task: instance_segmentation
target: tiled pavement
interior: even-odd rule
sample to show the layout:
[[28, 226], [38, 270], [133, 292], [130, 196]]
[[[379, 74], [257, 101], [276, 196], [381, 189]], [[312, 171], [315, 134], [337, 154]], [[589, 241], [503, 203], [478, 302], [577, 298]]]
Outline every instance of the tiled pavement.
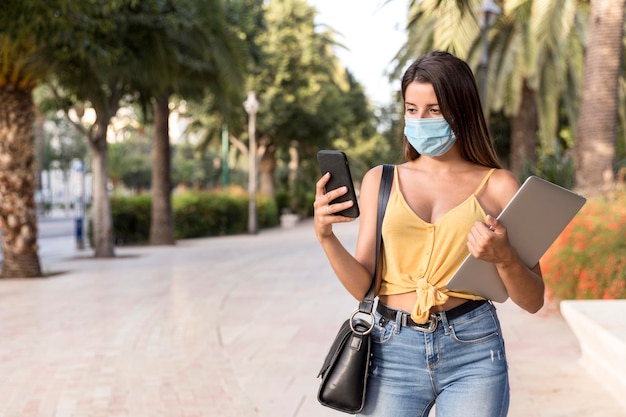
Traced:
[[[343, 415], [320, 406], [316, 401], [317, 371], [339, 324], [356, 305], [336, 280], [314, 236], [311, 221], [305, 221], [290, 229], [271, 229], [254, 236], [238, 236], [179, 241], [175, 247], [141, 247], [117, 248], [118, 259], [98, 260], [89, 257], [89, 251], [77, 252], [71, 239], [52, 240], [54, 247], [42, 248], [42, 263], [51, 276], [41, 280], [0, 280], [0, 417], [318, 417]], [[578, 363], [580, 352], [575, 338], [555, 308], [547, 308], [531, 316], [509, 302], [498, 306], [511, 368], [512, 402], [509, 417], [626, 416], [626, 411]], [[338, 226], [335, 231], [352, 251], [356, 240], [356, 224]]]

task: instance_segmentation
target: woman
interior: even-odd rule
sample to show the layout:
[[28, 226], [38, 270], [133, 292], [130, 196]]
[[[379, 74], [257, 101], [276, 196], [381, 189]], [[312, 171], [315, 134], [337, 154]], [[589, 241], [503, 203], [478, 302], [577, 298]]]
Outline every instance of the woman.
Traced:
[[[445, 287], [446, 283], [468, 254], [495, 265], [513, 302], [533, 314], [543, 306], [544, 286], [539, 265], [528, 269], [508, 241], [506, 228], [495, 219], [521, 185], [511, 172], [500, 168], [486, 125], [473, 73], [465, 62], [445, 52], [433, 52], [420, 58], [407, 69], [402, 80], [405, 120], [404, 153], [406, 162], [395, 167], [393, 183], [382, 230], [381, 275], [377, 284], [378, 305], [373, 333], [373, 357], [363, 415], [391, 417], [427, 416], [434, 404], [439, 417], [501, 417], [507, 414], [509, 402], [509, 386], [504, 344], [495, 308], [492, 303], [474, 294], [452, 292]], [[375, 264], [377, 199], [382, 169], [379, 165], [367, 172], [362, 181], [360, 199], [361, 219], [355, 256], [350, 255], [333, 233], [332, 224], [354, 220], [332, 214], [352, 206], [351, 202], [329, 204], [345, 192], [345, 187], [323, 193], [330, 174], [325, 175], [317, 182], [314, 219], [316, 235], [340, 281], [356, 299], [362, 300], [367, 292]]]

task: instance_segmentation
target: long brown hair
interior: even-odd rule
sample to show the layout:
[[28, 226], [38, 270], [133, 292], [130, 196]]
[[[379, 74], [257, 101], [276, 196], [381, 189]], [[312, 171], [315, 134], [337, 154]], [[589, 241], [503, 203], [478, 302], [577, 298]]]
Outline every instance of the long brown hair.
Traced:
[[[433, 87], [443, 116], [450, 125], [455, 135], [462, 157], [467, 160], [488, 167], [497, 168], [501, 167], [497, 157], [482, 109], [478, 90], [474, 76], [467, 63], [449, 53], [440, 51], [434, 51], [417, 59], [404, 73], [401, 84], [403, 101], [405, 100], [406, 89], [411, 82], [430, 83]], [[407, 160], [417, 159], [420, 155], [408, 142], [404, 136], [404, 155]]]

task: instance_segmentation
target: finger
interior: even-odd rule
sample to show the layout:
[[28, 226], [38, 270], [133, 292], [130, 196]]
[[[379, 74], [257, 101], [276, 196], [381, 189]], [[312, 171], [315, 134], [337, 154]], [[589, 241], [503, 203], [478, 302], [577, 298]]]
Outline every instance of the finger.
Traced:
[[481, 222], [476, 221], [472, 228], [467, 236], [467, 245], [470, 253], [476, 257], [485, 252], [490, 242], [493, 237], [493, 232], [489, 231], [488, 226]]
[[483, 252], [483, 246], [476, 240], [475, 236], [471, 235], [472, 236], [468, 236], [467, 246], [468, 250], [475, 258], [479, 258], [480, 257], [482, 252]]
[[316, 196], [320, 196], [325, 194], [324, 188], [330, 178], [330, 173], [326, 173], [317, 181], [316, 186]]
[[474, 232], [473, 228], [467, 236], [467, 243], [468, 247], [472, 253], [473, 253], [475, 249], [477, 246], [477, 239]]
[[487, 224], [486, 225], [489, 230], [493, 232], [494, 230], [495, 232], [499, 225], [499, 224], [498, 220], [493, 217], [494, 216], [488, 215], [486, 217]]
[[489, 226], [479, 221], [476, 221], [470, 231], [470, 233], [467, 237], [472, 236], [474, 243], [477, 243], [479, 239], [483, 240], [489, 237], [492, 232], [489, 230]]
[[476, 257], [476, 252], [475, 252], [473, 244], [469, 241], [467, 243], [467, 248], [469, 252], [472, 256]]
[[328, 191], [325, 195], [324, 195], [327, 201], [327, 204], [330, 204], [330, 202], [347, 193], [348, 189], [345, 185], [336, 189]]
[[326, 213], [332, 215], [334, 215], [353, 206], [354, 204], [353, 200], [348, 200], [348, 201], [340, 203], [331, 204], [326, 206]]
[[335, 211], [335, 214], [328, 215], [323, 217], [323, 221], [329, 224], [346, 222], [350, 222], [356, 220], [356, 218], [349, 217], [338, 214]]

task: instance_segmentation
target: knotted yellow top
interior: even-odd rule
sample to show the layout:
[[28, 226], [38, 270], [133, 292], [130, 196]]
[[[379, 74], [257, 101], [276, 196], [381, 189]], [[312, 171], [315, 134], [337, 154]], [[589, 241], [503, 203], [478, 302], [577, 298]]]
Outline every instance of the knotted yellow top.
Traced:
[[476, 197], [495, 169], [491, 169], [472, 195], [432, 224], [423, 220], [410, 208], [399, 187], [398, 172], [397, 167], [394, 171], [394, 191], [390, 196], [382, 228], [383, 245], [382, 252], [382, 279], [379, 295], [390, 295], [416, 291], [417, 301], [411, 313], [412, 319], [418, 323], [424, 323], [429, 319], [430, 309], [434, 306], [444, 304], [450, 296], [474, 300], [484, 299], [475, 294], [453, 292], [447, 289], [445, 285], [460, 266], [469, 253], [467, 246], [467, 236], [476, 221], [486, 222], [486, 215]]

